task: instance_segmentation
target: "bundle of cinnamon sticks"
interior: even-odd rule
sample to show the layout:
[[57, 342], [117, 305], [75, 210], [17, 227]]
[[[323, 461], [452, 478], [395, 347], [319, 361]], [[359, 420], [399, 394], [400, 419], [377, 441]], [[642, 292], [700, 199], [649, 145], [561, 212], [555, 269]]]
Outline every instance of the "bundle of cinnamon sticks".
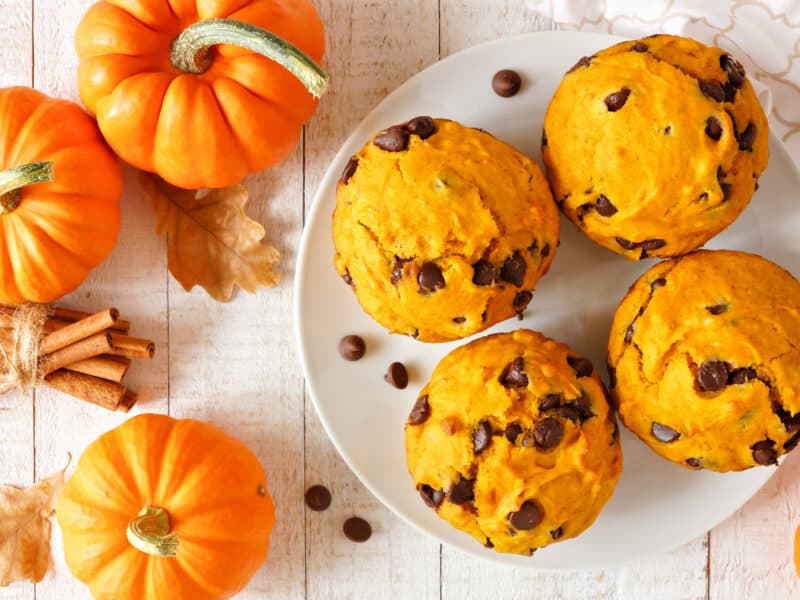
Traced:
[[[137, 400], [137, 394], [123, 386], [122, 381], [133, 358], [151, 359], [156, 348], [152, 341], [128, 336], [130, 323], [120, 319], [119, 311], [111, 307], [94, 314], [55, 307], [45, 326], [39, 352], [41, 369], [45, 384], [52, 388], [107, 409], [128, 412]], [[0, 325], [12, 326], [16, 307], [0, 305]]]

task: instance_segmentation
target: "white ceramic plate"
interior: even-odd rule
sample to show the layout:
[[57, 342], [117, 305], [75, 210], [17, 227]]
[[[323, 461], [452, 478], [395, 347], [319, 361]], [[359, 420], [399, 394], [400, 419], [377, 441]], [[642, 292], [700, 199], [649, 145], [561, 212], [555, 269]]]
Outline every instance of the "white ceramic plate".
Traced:
[[[722, 475], [704, 471], [691, 471], [662, 460], [623, 428], [624, 471], [615, 492], [594, 525], [580, 537], [547, 547], [531, 557], [496, 554], [453, 528], [423, 504], [406, 469], [403, 426], [409, 410], [439, 359], [466, 341], [430, 345], [402, 336], [388, 334], [362, 311], [351, 291], [334, 272], [331, 222], [337, 180], [346, 162], [377, 130], [421, 114], [449, 118], [489, 131], [540, 162], [539, 144], [546, 105], [565, 71], [579, 59], [622, 39], [598, 34], [554, 32], [523, 35], [473, 47], [443, 60], [408, 80], [368, 115], [342, 147], [322, 181], [304, 232], [296, 275], [296, 328], [300, 355], [311, 396], [328, 435], [349, 466], [376, 497], [404, 519], [442, 541], [471, 554], [520, 567], [583, 569], [616, 565], [644, 555], [667, 551], [699, 536], [730, 515], [757, 491], [774, 472], [774, 468], [755, 468], [745, 472]], [[480, 335], [527, 327], [566, 343], [601, 367], [605, 364], [605, 349], [614, 309], [631, 283], [654, 261], [630, 262], [588, 241], [570, 222], [563, 220], [561, 244], [549, 273], [539, 282], [523, 323], [511, 318]], [[754, 200], [733, 226], [713, 240], [707, 247], [742, 249], [760, 254], [800, 274], [800, 212], [795, 208], [800, 176], [780, 142], [771, 139], [771, 160]], [[515, 68], [523, 77], [523, 90], [514, 98], [502, 99], [491, 91], [491, 77], [501, 68]], [[367, 341], [368, 353], [360, 362], [348, 363], [337, 354], [337, 342], [345, 334], [359, 334]], [[398, 360], [408, 365], [412, 381], [405, 391], [396, 390], [382, 380], [388, 364]]]

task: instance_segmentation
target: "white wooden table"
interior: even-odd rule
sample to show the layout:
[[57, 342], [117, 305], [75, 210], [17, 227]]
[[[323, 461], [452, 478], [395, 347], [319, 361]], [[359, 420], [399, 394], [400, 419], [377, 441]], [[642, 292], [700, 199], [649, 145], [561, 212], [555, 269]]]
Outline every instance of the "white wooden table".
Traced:
[[[216, 304], [199, 288], [188, 294], [170, 278], [166, 264], [166, 241], [155, 236], [153, 217], [137, 186], [135, 174], [127, 169], [121, 237], [113, 256], [64, 304], [97, 309], [113, 304], [135, 323], [135, 333], [156, 340], [157, 356], [150, 364], [135, 364], [128, 377], [142, 398], [133, 412], [146, 411], [209, 420], [246, 441], [265, 465], [278, 514], [268, 561], [240, 597], [285, 599], [388, 598], [441, 599], [489, 598], [772, 599], [800, 598], [800, 584], [790, 559], [793, 534], [800, 517], [800, 454], [788, 458], [773, 479], [745, 507], [713, 531], [666, 555], [649, 558], [619, 569], [591, 572], [530, 572], [505, 568], [462, 555], [413, 530], [380, 505], [353, 476], [330, 444], [306, 396], [292, 333], [293, 269], [305, 212], [331, 158], [350, 130], [384, 96], [410, 76], [439, 59], [468, 46], [510, 34], [549, 28], [520, 0], [316, 0], [327, 29], [326, 65], [334, 83], [294, 154], [280, 167], [245, 181], [253, 197], [248, 212], [266, 225], [269, 239], [284, 252], [284, 283], [254, 296], [240, 294], [227, 305]], [[24, 486], [65, 466], [68, 451], [76, 456], [101, 433], [121, 423], [125, 418], [43, 389], [33, 399], [5, 398], [11, 408], [0, 412], [0, 481]], [[80, 17], [93, 0], [0, 0], [0, 85], [32, 85], [45, 92], [77, 100], [74, 32]], [[71, 577], [63, 561], [60, 534], [55, 527], [53, 572], [40, 584], [19, 583], [0, 591], [0, 599], [89, 599], [87, 589]], [[342, 521], [355, 514], [370, 520], [375, 533], [366, 544], [352, 544], [341, 534]], [[333, 506], [317, 514], [304, 508], [303, 491], [315, 482], [327, 485], [333, 491]]]

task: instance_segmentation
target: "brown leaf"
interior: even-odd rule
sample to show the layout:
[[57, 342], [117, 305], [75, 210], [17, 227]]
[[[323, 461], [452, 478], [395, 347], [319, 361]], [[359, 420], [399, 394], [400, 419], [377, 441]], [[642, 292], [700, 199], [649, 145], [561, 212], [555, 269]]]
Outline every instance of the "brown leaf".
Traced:
[[172, 186], [155, 175], [142, 174], [142, 184], [146, 195], [155, 212], [157, 221], [156, 232], [168, 234], [168, 266], [175, 279], [188, 291], [195, 285], [200, 285], [217, 301], [228, 302], [231, 298], [234, 284], [253, 294], [260, 286], [273, 287], [281, 280], [274, 266], [280, 259], [280, 252], [270, 245], [261, 242], [266, 235], [264, 228], [245, 214], [244, 207], [249, 197], [247, 190], [241, 185], [211, 190], [186, 190]]
[[0, 588], [20, 580], [29, 579], [34, 582], [41, 581], [48, 570], [50, 551], [51, 522], [50, 518], [55, 508], [56, 501], [64, 484], [64, 469], [26, 489], [22, 489], [0, 484]]

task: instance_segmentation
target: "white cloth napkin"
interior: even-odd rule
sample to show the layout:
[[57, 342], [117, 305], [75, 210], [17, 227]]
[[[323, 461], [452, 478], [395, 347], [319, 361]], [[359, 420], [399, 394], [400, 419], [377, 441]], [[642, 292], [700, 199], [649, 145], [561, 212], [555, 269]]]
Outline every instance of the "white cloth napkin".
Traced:
[[691, 37], [707, 44], [717, 46], [729, 52], [742, 63], [769, 117], [772, 130], [784, 141], [796, 162], [800, 164], [800, 0], [528, 0], [535, 11], [554, 20], [564, 28], [603, 32], [633, 38], [660, 32]]

